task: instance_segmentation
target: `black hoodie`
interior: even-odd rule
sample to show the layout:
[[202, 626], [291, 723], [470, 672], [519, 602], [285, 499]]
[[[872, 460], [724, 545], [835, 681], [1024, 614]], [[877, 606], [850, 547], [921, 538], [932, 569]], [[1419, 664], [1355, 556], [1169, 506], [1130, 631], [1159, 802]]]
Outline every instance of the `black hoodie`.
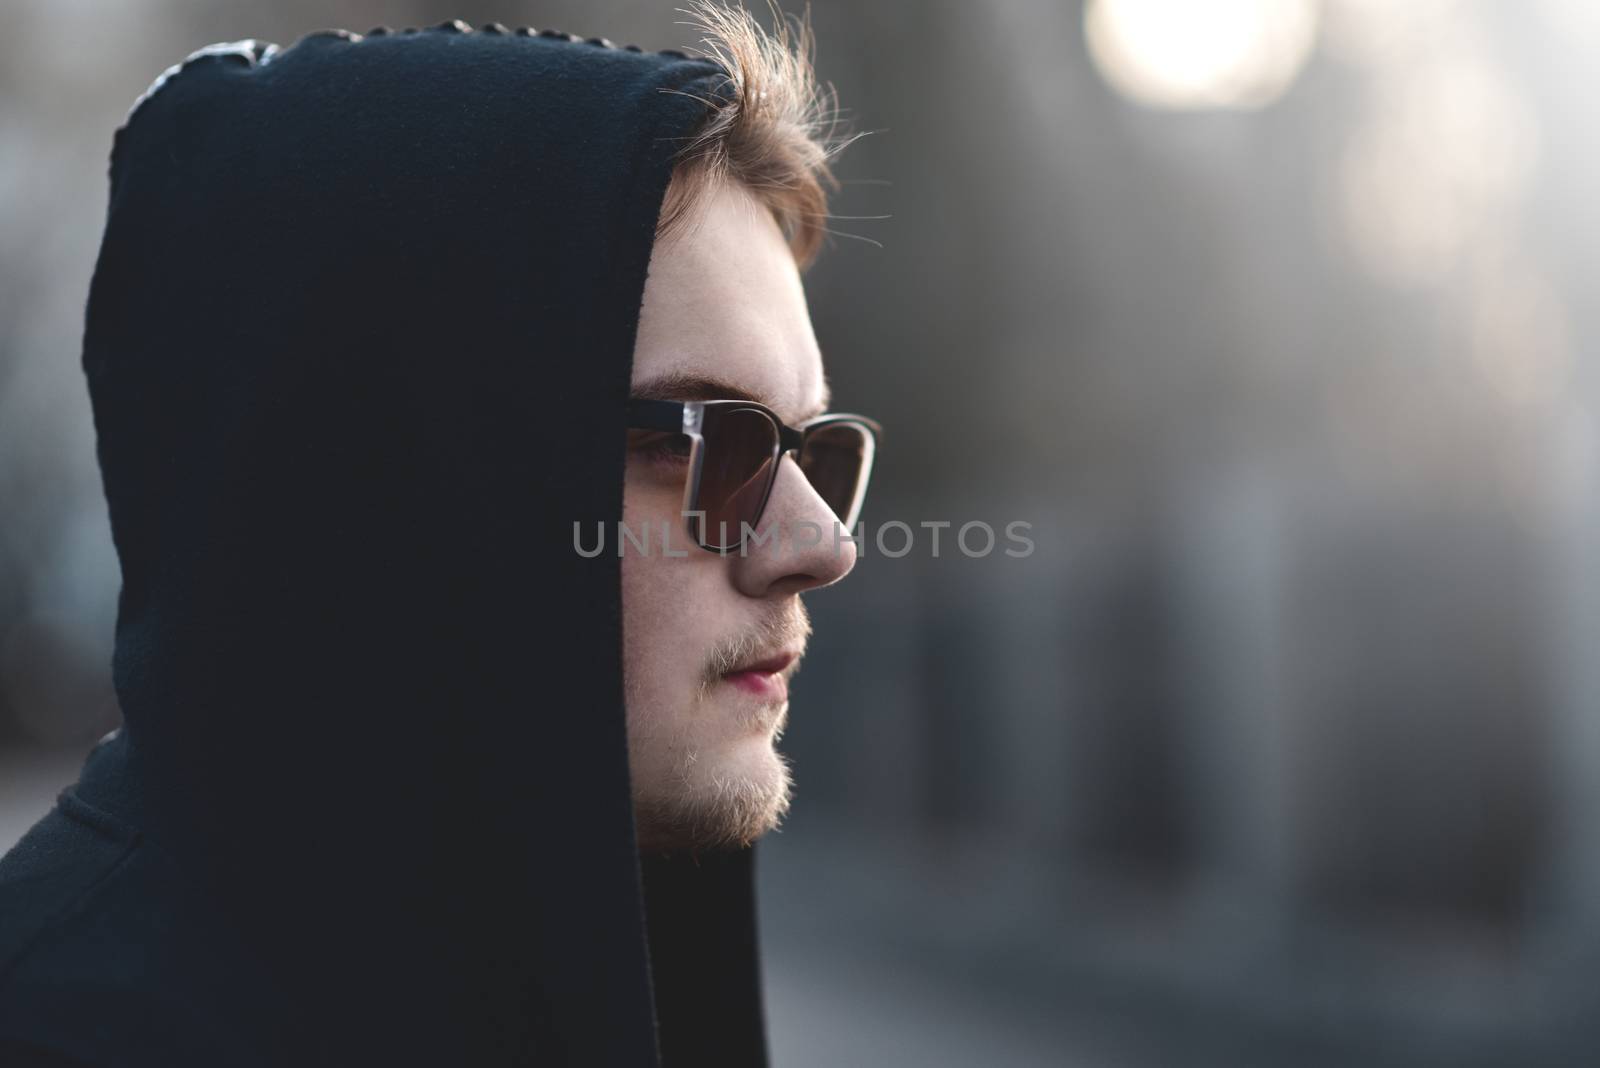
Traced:
[[316, 32], [285, 49], [252, 41], [204, 49], [156, 82], [114, 136], [106, 229], [89, 296], [83, 353], [113, 534], [123, 569], [113, 668], [125, 726], [97, 748], [54, 810], [0, 863], [0, 1061], [116, 1065], [762, 1065], [764, 1056], [749, 852], [640, 863], [631, 822], [623, 710], [619, 560], [576, 555], [571, 531], [620, 519], [630, 364], [648, 259], [673, 155], [729, 83], [712, 62], [551, 34], [452, 24], [401, 33]]

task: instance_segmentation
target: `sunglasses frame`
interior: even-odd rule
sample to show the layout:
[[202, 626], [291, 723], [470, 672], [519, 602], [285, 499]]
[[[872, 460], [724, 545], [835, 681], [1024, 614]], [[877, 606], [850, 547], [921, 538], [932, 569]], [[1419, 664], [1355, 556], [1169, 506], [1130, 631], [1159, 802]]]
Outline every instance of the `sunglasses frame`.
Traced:
[[[682, 509], [689, 538], [704, 550], [724, 555], [743, 548], [745, 540], [743, 526], [757, 527], [768, 503], [783, 458], [793, 452], [797, 458], [811, 432], [840, 423], [858, 424], [865, 432], [865, 455], [848, 515], [839, 519], [846, 531], [852, 529], [862, 507], [882, 428], [875, 420], [855, 413], [824, 413], [791, 428], [769, 408], [757, 402], [742, 400], [710, 400], [676, 401], [633, 398], [627, 404], [628, 428], [680, 433], [691, 439], [691, 449]], [[754, 519], [742, 522], [739, 537], [730, 545], [720, 545], [702, 540], [694, 525], [697, 514], [704, 521], [705, 510], [692, 507], [698, 503], [705, 449], [702, 430], [707, 409], [728, 412], [747, 410], [758, 413], [774, 424], [778, 439]]]

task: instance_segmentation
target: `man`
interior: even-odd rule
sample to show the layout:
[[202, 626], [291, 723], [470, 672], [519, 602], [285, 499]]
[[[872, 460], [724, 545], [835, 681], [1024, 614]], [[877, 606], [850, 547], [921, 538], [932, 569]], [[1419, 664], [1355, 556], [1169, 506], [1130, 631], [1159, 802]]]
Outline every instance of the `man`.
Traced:
[[[808, 627], [798, 595], [844, 577], [855, 553], [831, 528], [858, 513], [876, 428], [857, 416], [812, 418], [828, 401], [798, 275], [820, 236], [828, 153], [802, 41], [765, 37], [745, 15], [702, 5], [711, 58], [618, 49], [600, 40], [452, 23], [420, 31], [312, 34], [286, 49], [249, 42], [205, 49], [152, 85], [115, 137], [106, 231], [90, 294], [83, 352], [122, 583], [113, 669], [125, 725], [92, 753], [78, 782], [0, 865], [0, 1065], [764, 1064], [749, 845], [783, 815], [789, 778], [774, 748]], [[612, 527], [631, 539], [602, 554], [579, 553], [574, 532]]]

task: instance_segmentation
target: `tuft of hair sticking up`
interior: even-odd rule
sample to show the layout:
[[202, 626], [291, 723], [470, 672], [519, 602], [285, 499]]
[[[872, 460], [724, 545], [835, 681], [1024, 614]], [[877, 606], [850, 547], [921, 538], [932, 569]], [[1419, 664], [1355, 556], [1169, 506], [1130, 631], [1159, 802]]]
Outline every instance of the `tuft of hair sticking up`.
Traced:
[[684, 12], [702, 39], [693, 51], [720, 64], [729, 74], [726, 98], [703, 99], [710, 112], [678, 153], [657, 230], [662, 239], [679, 231], [700, 196], [729, 180], [743, 184], [773, 213], [802, 269], [814, 261], [827, 231], [828, 192], [840, 188], [829, 161], [855, 137], [841, 135], [836, 94], [831, 84], [817, 83], [812, 62], [814, 43], [808, 14], [791, 20], [772, 5], [773, 31], [766, 31], [746, 8], [725, 6], [712, 0], [694, 0]]

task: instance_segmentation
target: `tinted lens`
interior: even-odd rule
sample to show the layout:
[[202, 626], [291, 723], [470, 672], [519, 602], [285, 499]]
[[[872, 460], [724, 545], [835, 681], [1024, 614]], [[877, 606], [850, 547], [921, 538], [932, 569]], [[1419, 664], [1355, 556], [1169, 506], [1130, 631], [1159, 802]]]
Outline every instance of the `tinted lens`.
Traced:
[[817, 493], [832, 509], [846, 528], [853, 526], [859, 509], [859, 498], [870, 469], [874, 445], [870, 431], [860, 424], [849, 422], [823, 423], [811, 428], [799, 455], [800, 466]]
[[771, 484], [779, 446], [778, 428], [766, 414], [752, 409], [707, 407], [701, 430], [704, 442], [698, 509], [705, 511], [701, 542], [711, 547], [727, 548], [739, 544], [743, 523], [756, 524]]

